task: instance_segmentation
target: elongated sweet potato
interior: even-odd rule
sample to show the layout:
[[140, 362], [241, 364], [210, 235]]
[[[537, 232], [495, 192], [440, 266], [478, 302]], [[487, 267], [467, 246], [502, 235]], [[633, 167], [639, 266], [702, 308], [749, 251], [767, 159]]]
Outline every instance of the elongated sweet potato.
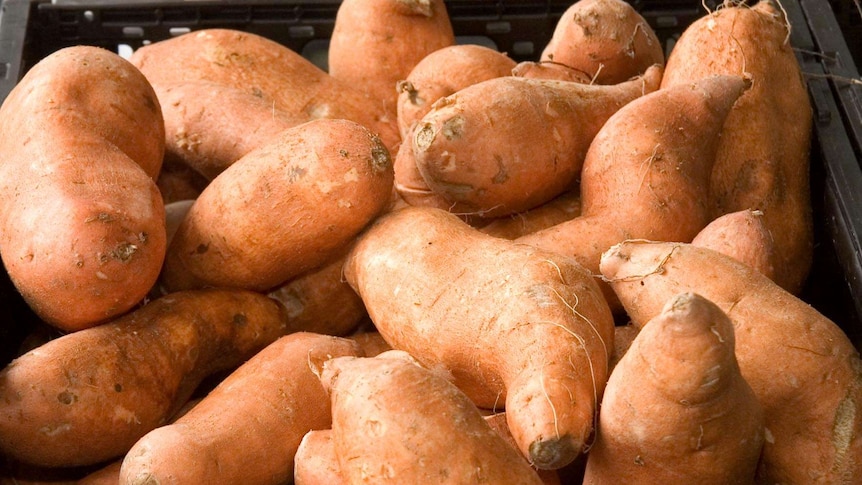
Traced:
[[130, 61], [142, 71], [152, 85], [165, 85], [178, 82], [207, 81], [239, 89], [256, 96], [262, 96], [273, 100], [277, 110], [307, 121], [319, 118], [347, 119], [360, 123], [379, 135], [389, 149], [394, 149], [400, 140], [395, 120], [386, 117], [380, 105], [350, 84], [337, 80], [305, 58], [283, 45], [256, 34], [230, 29], [203, 29], [142, 46], [131, 55]]
[[397, 123], [399, 94], [396, 88], [398, 83], [406, 78], [418, 63], [428, 55], [438, 50], [455, 44], [455, 37], [444, 0], [345, 0], [340, 3], [333, 27], [328, 53], [328, 71], [331, 76], [365, 93], [392, 121]]
[[[429, 188], [452, 204], [452, 212], [495, 217], [524, 211], [546, 202], [569, 188], [579, 175], [590, 143], [607, 120], [624, 105], [656, 89], [661, 77], [661, 67], [649, 68], [644, 76], [613, 86], [596, 86], [573, 82], [507, 76], [477, 83], [441, 100], [417, 125], [411, 143], [416, 166]], [[529, 140], [529, 143], [514, 143], [513, 140]]]
[[661, 311], [662, 305], [673, 295], [683, 292], [696, 292], [716, 304], [733, 320], [736, 336], [736, 356], [743, 376], [755, 392], [765, 413], [765, 441], [758, 472], [758, 483], [858, 483], [862, 478], [862, 364], [857, 351], [840, 327], [811, 307], [747, 265], [721, 253], [689, 244], [628, 241], [611, 248], [602, 258], [601, 271], [619, 297], [635, 325], [642, 326]]
[[376, 327], [393, 348], [405, 350], [428, 367], [443, 366], [454, 374], [455, 382], [480, 408], [505, 408], [510, 429], [525, 457], [539, 469], [563, 468], [580, 454], [593, 427], [597, 402], [606, 379], [607, 361], [613, 342], [613, 318], [594, 278], [572, 259], [484, 234], [444, 210], [410, 206], [382, 216], [360, 237], [345, 263], [345, 277], [361, 296]]
[[[736, 100], [749, 85], [740, 76], [714, 76], [695, 83], [663, 89], [646, 95], [621, 108], [602, 128], [589, 148], [581, 175], [581, 216], [520, 238], [515, 241], [573, 257], [593, 273], [597, 273], [601, 254], [613, 245], [624, 240], [641, 238], [668, 241], [689, 241], [711, 220], [708, 201], [709, 177], [725, 118]], [[613, 293], [604, 286], [606, 296], [618, 311]]]
[[352, 121], [321, 119], [311, 121], [282, 132], [271, 142], [258, 148], [233, 164], [210, 183], [193, 204], [168, 249], [160, 281], [167, 291], [213, 286], [237, 287], [260, 291], [268, 291], [339, 256], [362, 228], [388, 206], [392, 193], [393, 173], [389, 153], [381, 141], [366, 128]]
[[631, 483], [644, 484], [691, 483], [719, 485], [753, 483], [764, 439], [763, 411], [752, 389], [742, 376], [734, 352], [735, 340], [733, 324], [724, 312], [713, 303], [694, 293], [683, 293], [670, 299], [659, 314], [648, 322], [611, 373], [602, 402], [596, 439], [588, 455], [584, 483], [590, 485]]
[[463, 484], [468, 483], [523, 484], [542, 484], [540, 478], [519, 453], [488, 425], [478, 409], [461, 390], [440, 373], [424, 368], [405, 352], [392, 350], [373, 358], [337, 357], [324, 362], [320, 375], [321, 381], [330, 392], [332, 411], [332, 443], [341, 473], [348, 483], [370, 482], [399, 484], [417, 483]]
[[625, 81], [644, 72], [653, 64], [663, 65], [665, 60], [663, 47], [652, 28], [631, 4], [623, 0], [577, 0], [561, 16], [548, 43], [539, 58], [544, 61], [552, 61], [585, 72], [596, 84], [614, 84]]
[[161, 166], [164, 147], [164, 130], [160, 106], [151, 86], [134, 66], [114, 53], [97, 47], [80, 46], [63, 49], [44, 58], [19, 81], [0, 109], [0, 255], [12, 281], [34, 311], [45, 321], [69, 332], [89, 327], [123, 314], [142, 300], [157, 279], [165, 253], [164, 205], [155, 181]]
[[0, 372], [0, 451], [22, 461], [38, 465], [58, 467], [96, 464], [122, 455], [143, 435], [168, 421], [186, 401], [201, 381], [208, 375], [237, 366], [289, 330], [285, 311], [277, 302], [257, 293], [235, 290], [201, 290], [171, 294], [155, 300], [109, 323], [72, 333], [51, 341], [19, 357]]
[[752, 79], [752, 87], [742, 96], [731, 111], [721, 136], [711, 181], [712, 218], [716, 218], [726, 213], [750, 209], [759, 210], [773, 238], [778, 259], [774, 266], [776, 281], [791, 293], [798, 293], [806, 279], [813, 260], [813, 221], [809, 180], [810, 152], [813, 113], [809, 96], [795, 52], [789, 43], [788, 24], [774, 1], [765, 0], [753, 6], [724, 6], [690, 25], [683, 33], [668, 58], [666, 74], [662, 81], [662, 87], [689, 83], [700, 78], [716, 74], [745, 75]]
[[280, 338], [259, 352], [229, 375], [192, 409], [174, 423], [152, 430], [135, 443], [126, 455], [120, 472], [120, 484], [129, 485], [159, 483], [210, 483], [283, 484], [293, 476], [294, 455], [301, 440], [308, 430], [327, 429], [331, 424], [329, 399], [309, 362], [321, 362], [334, 357], [361, 355], [359, 346], [351, 340], [305, 332], [297, 332]]

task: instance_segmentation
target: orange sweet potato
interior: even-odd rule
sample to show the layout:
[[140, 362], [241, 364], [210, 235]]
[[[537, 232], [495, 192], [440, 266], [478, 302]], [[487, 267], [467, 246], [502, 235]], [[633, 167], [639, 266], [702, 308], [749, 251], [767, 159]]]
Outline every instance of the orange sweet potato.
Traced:
[[642, 73], [653, 64], [663, 65], [665, 60], [663, 47], [650, 25], [630, 3], [623, 0], [577, 0], [561, 16], [548, 43], [543, 50], [540, 59], [567, 66], [583, 72], [597, 84], [617, 84]]
[[712, 221], [706, 226], [692, 239], [691, 243], [698, 246], [708, 248], [730, 256], [747, 264], [774, 281], [776, 272], [777, 254], [773, 237], [765, 223], [762, 212], [755, 210], [742, 210], [723, 215]]
[[254, 150], [233, 164], [212, 181], [196, 200], [178, 229], [168, 249], [160, 281], [166, 291], [213, 286], [237, 287], [260, 291], [268, 291], [339, 256], [362, 228], [388, 205], [392, 192], [392, 166], [388, 151], [378, 138], [362, 125], [346, 120], [319, 119], [282, 131], [273, 141]]
[[464, 44], [445, 47], [431, 53], [414, 66], [406, 78], [398, 83], [397, 120], [402, 141], [397, 152], [394, 165], [396, 191], [409, 205], [420, 205], [447, 209], [452, 204], [431, 191], [419, 172], [413, 156], [411, 140], [414, 127], [437, 101], [466, 87], [488, 79], [511, 75], [516, 62], [506, 55], [490, 48], [478, 45]]
[[331, 76], [365, 93], [389, 119], [397, 123], [399, 94], [396, 85], [406, 78], [414, 67], [428, 55], [438, 50], [455, 44], [455, 37], [444, 0], [343, 0], [338, 7], [328, 50], [328, 71]]
[[168, 421], [186, 401], [201, 381], [208, 375], [237, 366], [289, 330], [286, 314], [278, 303], [260, 294], [238, 290], [201, 290], [176, 293], [159, 298], [111, 322], [54, 339], [16, 359], [0, 372], [0, 452], [25, 462], [45, 466], [59, 467], [96, 464], [122, 455], [143, 435]]
[[484, 80], [511, 75], [516, 63], [507, 55], [491, 48], [475, 44], [460, 44], [443, 47], [430, 53], [420, 60], [397, 85], [398, 96], [397, 109], [398, 125], [402, 140], [406, 139], [413, 126], [428, 112], [436, 101], [452, 94], [468, 86]]
[[510, 429], [523, 455], [539, 469], [555, 469], [569, 464], [580, 454], [593, 428], [596, 406], [606, 379], [607, 363], [613, 340], [613, 318], [594, 278], [572, 259], [478, 232], [451, 213], [433, 208], [407, 207], [382, 216], [358, 239], [345, 264], [345, 277], [361, 296], [375, 326], [393, 348], [406, 351], [428, 367], [442, 366], [452, 372], [456, 383], [479, 407], [495, 409], [505, 408]]
[[165, 128], [166, 145], [165, 156], [171, 163], [188, 165], [208, 180], [212, 180], [231, 164], [252, 150], [268, 142], [283, 130], [305, 122], [308, 118], [277, 109], [275, 100], [259, 92], [251, 92], [210, 81], [187, 81], [152, 85], [162, 106]]
[[859, 483], [862, 478], [862, 362], [856, 349], [840, 327], [811, 307], [744, 263], [712, 250], [684, 243], [627, 241], [611, 248], [602, 258], [601, 271], [619, 297], [635, 325], [649, 327], [648, 321], [660, 312], [663, 304], [673, 295], [683, 292], [698, 293], [719, 306], [733, 321], [736, 338], [736, 355], [742, 375], [754, 391], [765, 413], [765, 440], [757, 477], [758, 483]]
[[9, 276], [31, 307], [42, 319], [68, 332], [92, 326], [125, 313], [144, 298], [158, 276], [165, 253], [165, 221], [163, 202], [155, 182], [161, 166], [164, 147], [164, 130], [160, 106], [151, 86], [134, 66], [114, 53], [97, 47], [80, 46], [63, 49], [44, 58], [21, 79], [0, 107], [0, 253]]
[[806, 279], [813, 260], [813, 221], [809, 181], [810, 151], [813, 113], [809, 96], [795, 52], [789, 43], [788, 24], [774, 1], [765, 0], [753, 6], [727, 6], [720, 8], [690, 25], [683, 33], [668, 58], [663, 87], [679, 84], [687, 84], [700, 78], [716, 74], [745, 75], [752, 79], [752, 87], [742, 96], [731, 111], [722, 134], [711, 178], [712, 219], [734, 211], [753, 209], [762, 211], [764, 221], [774, 240], [777, 261], [774, 265], [775, 281], [792, 293], [798, 293]]
[[[749, 85], [740, 76], [714, 76], [695, 83], [663, 89], [646, 95], [621, 108], [602, 128], [589, 148], [581, 175], [581, 216], [519, 238], [515, 241], [573, 257], [593, 273], [597, 273], [601, 254], [611, 246], [623, 240], [640, 238], [667, 241], [690, 241], [710, 220], [708, 197], [709, 177], [724, 120], [736, 100]], [[613, 293], [605, 286], [606, 297], [613, 304]]]
[[541, 205], [523, 212], [494, 219], [478, 228], [484, 233], [508, 239], [516, 239], [522, 236], [548, 228], [560, 223], [573, 219], [581, 215], [581, 204], [579, 190], [573, 189], [564, 192], [553, 199]]
[[212, 82], [242, 90], [250, 94], [273, 100], [275, 109], [306, 121], [319, 118], [348, 119], [361, 124], [380, 136], [388, 148], [393, 149], [400, 140], [395, 119], [387, 119], [380, 105], [367, 97], [359, 90], [347, 83], [337, 80], [305, 58], [283, 45], [255, 34], [229, 29], [203, 29], [142, 46], [131, 55], [130, 61], [142, 71], [152, 85], [165, 85], [179, 82], [202, 81]]
[[[612, 86], [595, 86], [574, 82], [506, 76], [477, 83], [439, 101], [416, 127], [411, 141], [413, 156], [420, 173], [429, 188], [451, 204], [453, 212], [491, 218], [523, 211], [546, 202], [569, 188], [579, 175], [590, 143], [608, 118], [629, 102], [655, 90], [661, 76], [661, 68], [656, 66], [639, 78]], [[513, 140], [529, 140], [529, 143], [514, 143]]]
[[484, 419], [479, 410], [469, 398], [442, 374], [423, 367], [405, 352], [392, 350], [371, 358], [337, 357], [323, 363], [320, 380], [330, 392], [332, 412], [332, 444], [339, 468], [347, 483], [429, 483], [452, 484], [475, 483], [516, 484], [543, 484], [536, 472]]
[[309, 362], [321, 362], [334, 357], [360, 355], [359, 346], [351, 340], [299, 331], [280, 338], [266, 347], [230, 374], [192, 409], [173, 423], [150, 431], [134, 444], [123, 460], [119, 483], [127, 485], [162, 483], [210, 483], [283, 484], [293, 476], [294, 455], [301, 440], [308, 430], [330, 428], [331, 420], [328, 397]]
[[342, 474], [332, 441], [332, 429], [322, 429], [309, 431], [302, 439], [295, 454], [294, 485], [344, 485], [348, 483]]
[[651, 319], [634, 339], [631, 346], [611, 373], [601, 405], [596, 439], [588, 454], [584, 483], [591, 485], [631, 483], [643, 484], [694, 483], [709, 485], [752, 483], [764, 440], [763, 410], [751, 388], [742, 376], [734, 352], [734, 331], [732, 321], [715, 304], [694, 293], [683, 293], [670, 299], [659, 314]]
[[361, 298], [344, 280], [342, 270], [346, 255], [340, 255], [318, 268], [290, 280], [268, 292], [269, 296], [283, 304], [286, 308], [294, 329], [338, 336], [343, 336], [352, 332], [367, 314]]

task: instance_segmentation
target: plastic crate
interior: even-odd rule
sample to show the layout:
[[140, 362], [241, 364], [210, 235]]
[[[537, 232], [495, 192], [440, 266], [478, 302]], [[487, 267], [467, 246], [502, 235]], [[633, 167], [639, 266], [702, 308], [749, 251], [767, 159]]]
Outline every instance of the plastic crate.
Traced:
[[[815, 113], [811, 171], [816, 230], [815, 263], [802, 297], [841, 326], [858, 347], [862, 348], [862, 171], [859, 161], [862, 136], [862, 87], [846, 80], [860, 78], [851, 52], [829, 2], [821, 0], [780, 0], [792, 24], [791, 40], [807, 78]], [[2, 0], [0, 7], [0, 102], [32, 64], [59, 48], [77, 44], [98, 45], [122, 53], [151, 42], [201, 28], [221, 27], [243, 30], [266, 36], [294, 49], [325, 69], [327, 46], [340, 0], [228, 0], [224, 1], [66, 0]], [[459, 42], [485, 44], [505, 52], [517, 60], [535, 60], [550, 37], [561, 14], [574, 0], [493, 1], [449, 0], [446, 5]], [[715, 0], [631, 0], [669, 50], [685, 27], [705, 14], [704, 7], [715, 8]], [[23, 336], [20, 332], [0, 327], [0, 346], [5, 358]], [[0, 298], [13, 299], [12, 291], [0, 291]]]

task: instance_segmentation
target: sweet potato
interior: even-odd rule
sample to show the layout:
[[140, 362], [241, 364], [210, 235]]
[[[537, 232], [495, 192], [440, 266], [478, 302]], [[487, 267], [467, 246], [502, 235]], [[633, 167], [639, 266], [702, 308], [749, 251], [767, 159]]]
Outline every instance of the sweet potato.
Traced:
[[483, 483], [508, 484], [542, 484], [540, 478], [519, 453], [489, 426], [474, 403], [442, 374], [423, 367], [405, 352], [393, 350], [373, 358], [337, 357], [323, 363], [320, 380], [330, 393], [332, 410], [332, 443], [341, 473], [348, 483], [398, 483], [478, 484]]
[[410, 206], [382, 216], [358, 239], [345, 264], [345, 278], [361, 297], [376, 328], [394, 348], [406, 351], [428, 367], [442, 366], [451, 371], [457, 384], [480, 408], [506, 408], [510, 428], [524, 456], [539, 469], [562, 468], [580, 454], [593, 428], [596, 406], [606, 379], [607, 361], [613, 343], [613, 318], [594, 278], [572, 259], [484, 234], [444, 210]]
[[[517, 444], [509, 429], [505, 412], [496, 412], [484, 416], [485, 422], [513, 448], [517, 449]], [[560, 478], [557, 470], [536, 470], [544, 485], [560, 485]]]
[[201, 381], [208, 375], [237, 366], [289, 330], [285, 311], [278, 303], [260, 294], [238, 290], [201, 290], [175, 293], [155, 300], [113, 321], [55, 339], [19, 357], [0, 372], [0, 451], [16, 459], [37, 465], [59, 467], [96, 464], [122, 455], [144, 434], [168, 421], [186, 401]]
[[283, 111], [276, 107], [276, 101], [260, 92], [251, 92], [209, 81], [188, 81], [153, 85], [162, 107], [165, 126], [165, 156], [170, 162], [188, 165], [208, 180], [212, 180], [231, 164], [254, 149], [270, 141], [281, 131], [307, 121], [306, 117]]
[[447, 208], [452, 204], [431, 191], [419, 172], [413, 156], [411, 139], [414, 127], [437, 101], [466, 87], [488, 79], [510, 75], [517, 63], [505, 54], [484, 46], [469, 44], [447, 46], [431, 53], [414, 66], [406, 78], [398, 83], [397, 120], [402, 141], [397, 151], [394, 166], [396, 191], [408, 204]]
[[712, 221], [706, 226], [692, 239], [691, 243], [698, 246], [705, 247], [723, 253], [747, 264], [774, 281], [777, 261], [777, 254], [773, 237], [765, 223], [762, 212], [755, 210], [742, 210], [723, 215]]
[[[579, 175], [590, 143], [608, 118], [627, 103], [657, 88], [662, 68], [655, 66], [642, 77], [613, 86], [596, 86], [573, 82], [507, 76], [477, 83], [439, 101], [417, 126], [411, 141], [413, 154], [418, 170], [430, 189], [450, 202], [454, 213], [472, 213], [484, 217], [496, 217], [524, 211], [546, 202], [569, 188]], [[513, 140], [529, 140], [529, 143], [514, 143]]]
[[788, 24], [773, 1], [764, 0], [751, 7], [742, 5], [722, 7], [698, 20], [685, 29], [668, 58], [663, 87], [687, 83], [714, 74], [746, 75], [752, 79], [752, 88], [742, 96], [731, 111], [722, 134], [711, 179], [712, 218], [740, 210], [754, 209], [762, 212], [764, 221], [774, 240], [777, 261], [774, 265], [775, 281], [792, 293], [799, 292], [809, 272], [813, 257], [813, 220], [809, 182], [810, 148], [812, 132], [812, 110], [810, 98], [793, 48], [789, 43]]
[[532, 61], [523, 61], [518, 63], [512, 70], [511, 74], [518, 77], [522, 77], [538, 79], [552, 79], [590, 84], [594, 81], [588, 74], [584, 72], [566, 65], [547, 60], [538, 62]]
[[402, 140], [406, 139], [413, 126], [428, 112], [436, 101], [473, 84], [489, 79], [511, 75], [517, 63], [507, 55], [491, 48], [476, 44], [457, 44], [443, 47], [426, 55], [397, 84], [397, 120]]
[[588, 455], [584, 483], [591, 485], [631, 483], [644, 484], [690, 483], [707, 484], [744, 484], [753, 482], [764, 439], [763, 411], [752, 389], [742, 376], [734, 352], [734, 327], [725, 313], [713, 303], [694, 293], [683, 293], [669, 299], [658, 315], [652, 318], [635, 338], [632, 345], [611, 373], [601, 405], [595, 442]]
[[346, 255], [339, 255], [320, 267], [290, 280], [268, 292], [269, 296], [283, 304], [288, 312], [293, 328], [310, 332], [339, 336], [344, 336], [355, 330], [361, 320], [367, 316], [367, 312], [360, 297], [344, 280], [342, 270]]
[[348, 483], [342, 474], [338, 460], [332, 440], [332, 429], [310, 430], [302, 439], [295, 454], [294, 485], [344, 485]]
[[[515, 241], [574, 257], [592, 273], [597, 273], [601, 254], [613, 245], [626, 239], [640, 238], [667, 241], [690, 241], [710, 220], [708, 197], [709, 177], [724, 120], [735, 101], [747, 88], [747, 82], [740, 76], [714, 76], [695, 83], [663, 89], [646, 95], [621, 108], [602, 128], [589, 148], [581, 175], [581, 216], [519, 238]], [[618, 311], [612, 291], [604, 286], [606, 296]]]
[[395, 120], [386, 118], [380, 105], [349, 84], [336, 79], [288, 47], [256, 34], [230, 29], [203, 29], [146, 45], [136, 50], [129, 60], [143, 72], [152, 85], [162, 85], [190, 81], [206, 81], [232, 87], [254, 95], [272, 99], [276, 109], [306, 121], [319, 118], [347, 119], [362, 124], [381, 137], [388, 148], [393, 149], [400, 141]]
[[745, 264], [715, 251], [684, 243], [628, 241], [611, 248], [602, 258], [601, 271], [619, 297], [635, 325], [642, 326], [660, 312], [663, 302], [679, 292], [696, 292], [716, 304], [733, 320], [736, 336], [736, 356], [743, 376], [755, 392], [765, 413], [765, 441], [758, 471], [758, 483], [859, 483], [862, 479], [862, 366], [857, 350], [840, 327], [813, 308]]
[[653, 64], [663, 65], [665, 60], [663, 47], [652, 28], [631, 4], [623, 0], [577, 0], [561, 16], [548, 43], [543, 50], [540, 59], [568, 66], [584, 72], [598, 84], [616, 84], [641, 74]]
[[419, 62], [428, 55], [438, 50], [455, 44], [455, 37], [444, 0], [345, 0], [340, 3], [334, 23], [328, 51], [328, 71], [331, 76], [364, 92], [388, 118], [397, 124], [399, 94], [396, 85], [405, 79]]
[[260, 291], [268, 291], [339, 256], [362, 228], [388, 205], [392, 192], [393, 176], [390, 155], [381, 140], [364, 127], [352, 121], [319, 119], [285, 130], [269, 143], [251, 152], [233, 164], [210, 183], [193, 204], [168, 249], [160, 281], [167, 291], [213, 286], [237, 287]]
[[157, 279], [165, 253], [164, 206], [155, 181], [161, 166], [164, 147], [164, 130], [160, 106], [150, 84], [132, 64], [108, 50], [86, 46], [65, 48], [43, 58], [20, 80], [0, 108], [0, 255], [11, 279], [30, 306], [42, 319], [68, 332], [89, 327], [126, 313], [142, 300]]
[[508, 239], [513, 239], [551, 227], [555, 225], [575, 218], [581, 215], [581, 206], [579, 189], [572, 189], [564, 192], [553, 199], [535, 208], [519, 213], [495, 219], [486, 224], [479, 226], [479, 230], [487, 234]]
[[297, 332], [283, 337], [270, 344], [230, 374], [197, 405], [174, 423], [152, 430], [135, 443], [126, 455], [121, 468], [120, 483], [126, 485], [160, 483], [216, 483], [279, 484], [287, 482], [293, 475], [294, 456], [301, 439], [308, 430], [329, 428], [331, 424], [330, 408], [327, 395], [309, 362], [321, 362], [334, 357], [360, 355], [359, 346], [351, 340], [305, 332]]

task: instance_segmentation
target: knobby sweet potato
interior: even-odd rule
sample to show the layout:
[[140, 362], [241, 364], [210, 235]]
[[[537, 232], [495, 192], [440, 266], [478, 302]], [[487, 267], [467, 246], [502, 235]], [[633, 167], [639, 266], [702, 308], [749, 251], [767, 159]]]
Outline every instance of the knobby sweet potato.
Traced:
[[96, 464], [122, 455], [144, 434], [167, 422], [187, 400], [202, 380], [213, 373], [235, 367], [290, 330], [285, 312], [277, 302], [257, 293], [235, 290], [200, 290], [176, 293], [159, 298], [113, 321], [54, 339], [16, 359], [0, 372], [0, 451], [22, 461], [38, 465], [58, 467]]
[[164, 148], [164, 129], [160, 106], [151, 86], [136, 68], [116, 54], [97, 47], [77, 46], [59, 50], [39, 61], [17, 84], [0, 108], [0, 255], [12, 281], [34, 311], [45, 321], [69, 332], [89, 327], [125, 313], [142, 300], [157, 279], [165, 254], [165, 221], [163, 202], [155, 182], [161, 166]]
[[510, 429], [523, 455], [539, 469], [563, 468], [580, 454], [593, 428], [596, 406], [606, 380], [607, 362], [613, 343], [613, 318], [594, 278], [572, 259], [481, 233], [445, 210], [410, 206], [382, 216], [358, 239], [345, 264], [345, 277], [361, 296], [378, 331], [393, 348], [407, 351], [426, 366], [443, 366], [453, 374], [456, 383], [479, 407], [506, 410]]
[[811, 307], [744, 263], [712, 250], [685, 243], [625, 241], [607, 251], [601, 261], [602, 275], [609, 281], [635, 325], [642, 326], [661, 311], [663, 303], [680, 292], [694, 292], [718, 305], [733, 321], [736, 338], [736, 355], [742, 375], [754, 391], [765, 413], [765, 441], [757, 475], [758, 483], [859, 483], [862, 477], [862, 364], [857, 351], [840, 327]]
[[659, 314], [651, 319], [634, 339], [631, 346], [611, 373], [601, 405], [596, 439], [588, 454], [584, 485], [693, 483], [704, 484], [744, 484], [753, 482], [764, 439], [763, 411], [752, 389], [742, 376], [734, 352], [734, 327], [726, 314], [712, 302], [695, 293], [682, 293], [669, 299]]

